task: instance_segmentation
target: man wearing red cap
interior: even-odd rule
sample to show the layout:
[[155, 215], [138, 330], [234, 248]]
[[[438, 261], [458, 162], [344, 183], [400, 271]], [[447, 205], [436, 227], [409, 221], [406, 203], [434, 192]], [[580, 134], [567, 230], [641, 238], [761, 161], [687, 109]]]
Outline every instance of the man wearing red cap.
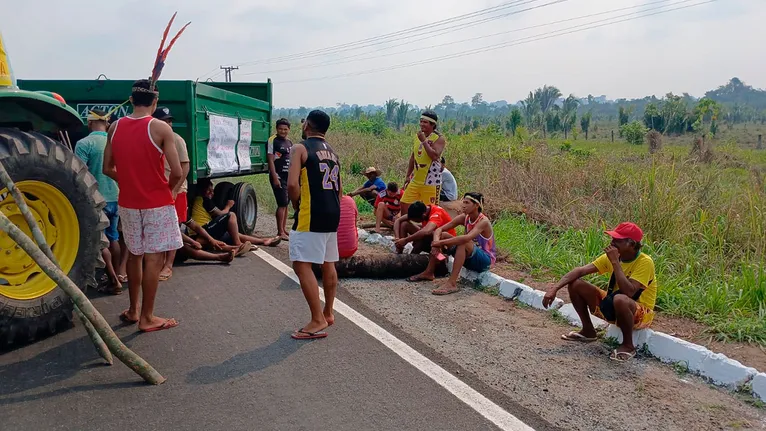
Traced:
[[[590, 264], [573, 269], [545, 294], [543, 304], [546, 308], [551, 305], [560, 289], [567, 287], [572, 304], [580, 317], [583, 325], [580, 332], [573, 331], [562, 336], [563, 340], [585, 342], [595, 341], [597, 335], [590, 317], [589, 310], [596, 316], [617, 325], [621, 329], [623, 336], [623, 343], [611, 353], [610, 358], [619, 361], [626, 361], [634, 357], [636, 352], [632, 337], [633, 329], [640, 329], [649, 326], [653, 319], [658, 288], [656, 278], [654, 263], [651, 257], [641, 252], [643, 234], [640, 228], [632, 222], [620, 223], [614, 230], [605, 232], [613, 239], [605, 252]], [[601, 289], [581, 278], [594, 273], [610, 275], [608, 286], [606, 290]]]

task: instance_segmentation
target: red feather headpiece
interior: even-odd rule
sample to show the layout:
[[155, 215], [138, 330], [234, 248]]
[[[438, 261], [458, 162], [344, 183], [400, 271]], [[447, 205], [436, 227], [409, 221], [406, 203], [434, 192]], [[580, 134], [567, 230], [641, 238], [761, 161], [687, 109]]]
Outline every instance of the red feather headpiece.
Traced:
[[186, 23], [171, 40], [167, 47], [164, 47], [170, 28], [177, 14], [176, 11], [171, 18], [164, 31], [160, 45], [158, 49], [150, 80], [151, 84], [149, 88], [153, 91], [163, 69], [168, 54], [178, 38], [181, 35], [191, 22]]

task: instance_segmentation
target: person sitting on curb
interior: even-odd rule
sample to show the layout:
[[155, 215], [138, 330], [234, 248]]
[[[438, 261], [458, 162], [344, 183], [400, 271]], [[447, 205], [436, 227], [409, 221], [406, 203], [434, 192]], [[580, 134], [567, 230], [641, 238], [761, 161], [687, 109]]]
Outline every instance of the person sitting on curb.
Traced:
[[[423, 273], [410, 277], [409, 281], [434, 281], [436, 266], [445, 259], [442, 251], [454, 256], [453, 268], [449, 279], [439, 287], [431, 292], [435, 295], [445, 295], [458, 292], [457, 282], [462, 268], [478, 272], [488, 271], [494, 264], [496, 260], [496, 249], [493, 228], [490, 220], [483, 212], [483, 195], [473, 192], [465, 193], [462, 203], [462, 214], [457, 216], [450, 222], [434, 231], [430, 258], [428, 266]], [[458, 236], [443, 231], [453, 229], [460, 225], [464, 225], [466, 234]]]
[[386, 189], [386, 184], [380, 177], [382, 173], [380, 170], [374, 167], [369, 167], [362, 173], [369, 179], [363, 185], [363, 186], [348, 194], [348, 196], [353, 197], [359, 195], [369, 203], [373, 207], [378, 194]]
[[401, 208], [400, 201], [404, 190], [400, 190], [396, 182], [389, 182], [385, 191], [379, 193], [374, 204], [376, 219], [375, 233], [381, 234], [381, 223], [389, 228], [393, 227], [395, 219], [400, 212]]
[[[413, 243], [412, 254], [417, 254], [423, 251], [427, 251], [431, 249], [431, 244], [435, 230], [447, 224], [453, 220], [446, 211], [437, 205], [426, 205], [420, 201], [416, 201], [409, 207], [407, 215], [400, 217], [394, 222], [395, 245], [397, 254], [403, 253], [404, 247], [409, 243]], [[446, 230], [450, 235], [457, 236], [455, 228]], [[414, 223], [421, 223], [420, 228]]]
[[446, 162], [444, 157], [441, 158], [442, 170], [442, 179], [440, 191], [440, 202], [451, 202], [456, 200], [458, 196], [458, 189], [456, 180], [454, 176], [446, 167]]
[[[562, 336], [563, 340], [585, 342], [596, 341], [597, 334], [590, 317], [589, 310], [596, 316], [617, 325], [623, 333], [623, 343], [611, 353], [610, 358], [619, 361], [628, 361], [636, 355], [636, 349], [633, 343], [633, 330], [647, 327], [652, 323], [658, 288], [654, 263], [651, 257], [641, 251], [643, 233], [637, 225], [629, 222], [619, 224], [614, 230], [605, 232], [613, 239], [604, 253], [591, 263], [574, 269], [568, 273], [554, 286], [548, 290], [543, 300], [543, 306], [548, 307], [552, 304], [559, 290], [567, 286], [571, 301], [582, 322], [582, 330], [578, 332], [573, 331]], [[580, 278], [595, 273], [602, 275], [609, 273], [610, 277], [607, 290], [603, 290]]]
[[191, 219], [205, 230], [214, 239], [239, 247], [242, 243], [249, 242], [253, 245], [277, 246], [282, 239], [279, 237], [264, 239], [242, 234], [238, 232], [238, 228], [236, 214], [230, 211], [235, 204], [233, 200], [229, 200], [223, 209], [218, 209], [213, 202], [214, 188], [211, 179], [201, 179], [197, 185], [198, 196], [195, 199], [191, 211]]

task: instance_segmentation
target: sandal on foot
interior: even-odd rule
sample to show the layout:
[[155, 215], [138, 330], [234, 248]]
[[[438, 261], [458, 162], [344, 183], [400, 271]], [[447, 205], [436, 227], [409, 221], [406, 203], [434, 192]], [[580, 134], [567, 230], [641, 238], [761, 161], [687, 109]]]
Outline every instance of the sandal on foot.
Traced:
[[239, 257], [244, 255], [251, 250], [252, 244], [248, 241], [247, 241], [242, 244], [238, 248], [235, 253], [235, 257]]
[[169, 329], [176, 327], [181, 323], [178, 322], [172, 318], [168, 319], [167, 319], [159, 326], [145, 329], [141, 329], [140, 331], [145, 333], [150, 332], [154, 332], [162, 330]]
[[611, 352], [610, 359], [611, 359], [618, 362], [627, 362], [636, 356], [636, 351], [628, 352], [618, 352], [616, 349]]
[[128, 278], [127, 275], [118, 275], [117, 277], [119, 282], [123, 283], [127, 283], [128, 282]]
[[170, 278], [172, 277], [172, 270], [168, 273], [160, 273], [159, 277], [159, 281], [166, 281]]
[[442, 296], [451, 294], [459, 292], [460, 288], [448, 289], [441, 287], [436, 289], [435, 289], [430, 292], [434, 295], [437, 295]]
[[433, 281], [433, 279], [425, 278], [420, 276], [420, 274], [416, 275], [414, 275], [406, 279], [407, 282], [414, 283], [428, 281]]
[[304, 329], [300, 329], [295, 332], [291, 335], [292, 338], [298, 340], [306, 340], [324, 338], [328, 336], [328, 333], [323, 330], [312, 332], [305, 331]]
[[119, 319], [123, 322], [129, 324], [133, 324], [138, 323], [138, 320], [133, 320], [127, 317], [127, 311], [123, 311], [119, 316]]
[[570, 341], [589, 343], [597, 340], [597, 337], [587, 337], [576, 331], [572, 331], [567, 334], [562, 335], [561, 337], [563, 340]]

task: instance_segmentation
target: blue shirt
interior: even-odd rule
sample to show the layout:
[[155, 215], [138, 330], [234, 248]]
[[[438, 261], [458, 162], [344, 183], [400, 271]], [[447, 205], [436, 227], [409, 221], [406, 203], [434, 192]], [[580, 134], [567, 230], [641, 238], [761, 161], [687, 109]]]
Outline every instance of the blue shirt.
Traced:
[[103, 167], [104, 149], [106, 145], [107, 137], [107, 132], [95, 131], [77, 142], [75, 148], [75, 155], [83, 161], [87, 166], [89, 171], [95, 178], [98, 184], [98, 190], [103, 196], [106, 202], [115, 202], [118, 200], [119, 190], [117, 183], [112, 179], [103, 174]]
[[368, 181], [364, 183], [363, 188], [368, 188], [374, 185], [376, 188], [376, 192], [380, 192], [386, 189], [386, 187], [387, 187], [385, 183], [382, 179], [378, 177], [371, 181], [369, 179]]

